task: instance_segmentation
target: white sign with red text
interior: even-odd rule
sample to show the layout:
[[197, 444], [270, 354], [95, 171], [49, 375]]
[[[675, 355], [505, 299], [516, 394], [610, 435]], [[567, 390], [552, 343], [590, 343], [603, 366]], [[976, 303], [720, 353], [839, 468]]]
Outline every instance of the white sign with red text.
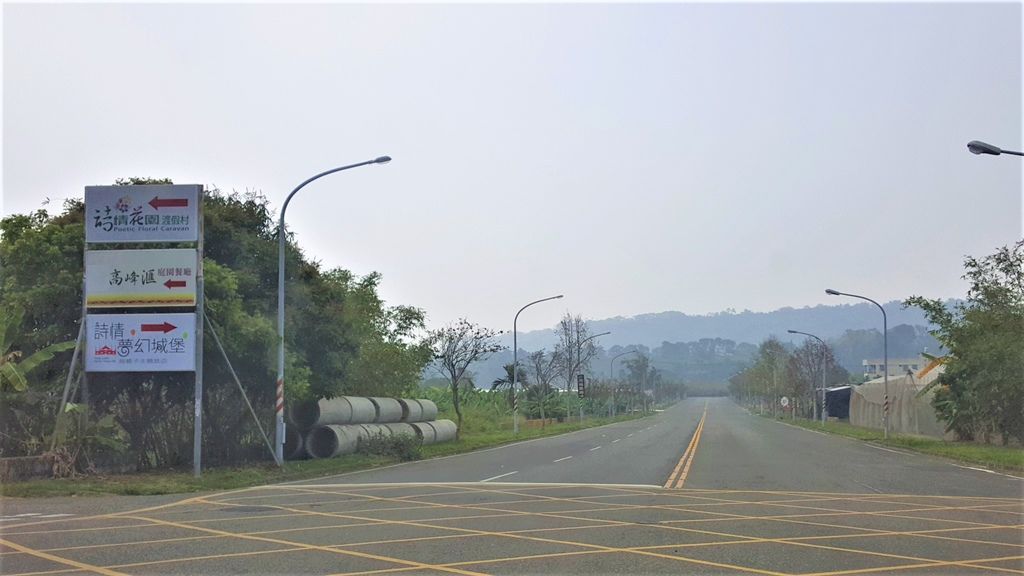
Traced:
[[196, 313], [151, 313], [147, 314], [87, 314], [85, 370], [92, 372], [145, 372], [168, 371], [195, 371]]
[[85, 226], [87, 243], [153, 242], [190, 242], [198, 240], [200, 224], [198, 217], [201, 185], [138, 185], [134, 186], [86, 186], [85, 191]]
[[196, 305], [197, 250], [193, 249], [147, 249], [143, 250], [90, 250], [85, 253], [86, 305], [90, 308], [166, 307], [192, 307]]

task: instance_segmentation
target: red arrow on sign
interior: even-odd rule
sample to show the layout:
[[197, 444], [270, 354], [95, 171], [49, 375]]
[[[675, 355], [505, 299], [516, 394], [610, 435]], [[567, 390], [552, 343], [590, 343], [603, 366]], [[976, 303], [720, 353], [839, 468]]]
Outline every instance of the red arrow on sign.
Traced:
[[164, 284], [168, 289], [186, 287], [186, 281], [182, 280], [172, 280], [168, 279]]
[[158, 209], [162, 207], [188, 207], [188, 198], [164, 199], [160, 199], [156, 195], [149, 203], [154, 209]]
[[141, 324], [141, 331], [146, 332], [160, 332], [167, 333], [177, 328], [178, 327], [166, 322], [161, 323], [163, 324]]

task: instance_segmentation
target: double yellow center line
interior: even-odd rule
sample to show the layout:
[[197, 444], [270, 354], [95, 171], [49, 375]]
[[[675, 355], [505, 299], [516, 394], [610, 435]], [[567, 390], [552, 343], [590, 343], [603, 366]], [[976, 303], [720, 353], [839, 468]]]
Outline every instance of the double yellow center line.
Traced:
[[665, 484], [663, 488], [682, 488], [684, 484], [691, 466], [697, 448], [707, 415], [707, 402], [706, 400], [702, 416], [698, 423], [694, 433], [686, 450], [677, 464], [675, 468]]

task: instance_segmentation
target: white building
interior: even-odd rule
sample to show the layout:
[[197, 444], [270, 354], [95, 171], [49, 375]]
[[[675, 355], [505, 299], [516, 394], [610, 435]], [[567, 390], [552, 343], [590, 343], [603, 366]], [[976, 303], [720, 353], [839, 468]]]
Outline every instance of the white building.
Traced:
[[[918, 357], [914, 358], [890, 358], [888, 362], [890, 377], [906, 375], [908, 371], [916, 373], [928, 365], [928, 361], [923, 357]], [[863, 372], [864, 376], [868, 380], [884, 376], [884, 359], [878, 359], [866, 359], [862, 361]]]

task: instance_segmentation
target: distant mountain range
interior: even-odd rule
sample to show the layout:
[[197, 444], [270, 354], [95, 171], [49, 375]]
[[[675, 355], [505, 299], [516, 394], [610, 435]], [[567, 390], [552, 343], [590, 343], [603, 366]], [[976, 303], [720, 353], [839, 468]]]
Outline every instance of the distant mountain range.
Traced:
[[[688, 342], [708, 338], [728, 339], [740, 343], [757, 344], [772, 334], [784, 341], [802, 341], [802, 337], [796, 337], [787, 333], [789, 329], [812, 333], [824, 339], [837, 338], [847, 330], [868, 329], [882, 330], [882, 319], [879, 310], [871, 303], [859, 303], [797, 308], [786, 307], [769, 312], [755, 312], [747, 310], [742, 312], [727, 311], [708, 315], [692, 315], [674, 311], [645, 314], [629, 318], [619, 317], [588, 321], [591, 333], [613, 332], [599, 339], [603, 347], [639, 345], [651, 348], [659, 346], [663, 342]], [[893, 301], [883, 304], [890, 328], [903, 324], [928, 327], [928, 322], [919, 308], [904, 308], [900, 302]], [[558, 339], [553, 329], [518, 333], [519, 349], [532, 350], [553, 347]], [[511, 347], [512, 338], [510, 333], [501, 341]]]
[[[689, 382], [723, 383], [731, 375], [748, 363], [756, 352], [756, 345], [773, 335], [784, 343], [799, 347], [806, 337], [787, 333], [791, 329], [814, 334], [826, 340], [833, 349], [838, 362], [853, 374], [860, 373], [862, 360], [882, 357], [882, 319], [878, 308], [868, 302], [796, 308], [787, 307], [769, 312], [729, 311], [707, 315], [691, 315], [675, 311], [645, 314], [629, 318], [619, 317], [587, 321], [591, 333], [612, 332], [598, 340], [601, 351], [589, 369], [597, 377], [607, 377], [608, 357], [620, 351], [637, 348], [673, 363], [657, 367]], [[939, 345], [928, 332], [931, 327], [920, 309], [904, 308], [900, 302], [893, 301], [883, 304], [888, 320], [890, 358], [917, 356], [924, 350], [940, 354]], [[509, 349], [471, 367], [477, 386], [488, 387], [491, 381], [504, 375], [502, 366], [512, 361], [513, 352]], [[529, 352], [541, 349], [553, 350], [559, 338], [553, 329], [519, 332], [518, 339], [521, 359]], [[501, 342], [511, 348], [512, 335], [501, 336]], [[424, 377], [429, 378], [437, 375], [428, 370]]]

